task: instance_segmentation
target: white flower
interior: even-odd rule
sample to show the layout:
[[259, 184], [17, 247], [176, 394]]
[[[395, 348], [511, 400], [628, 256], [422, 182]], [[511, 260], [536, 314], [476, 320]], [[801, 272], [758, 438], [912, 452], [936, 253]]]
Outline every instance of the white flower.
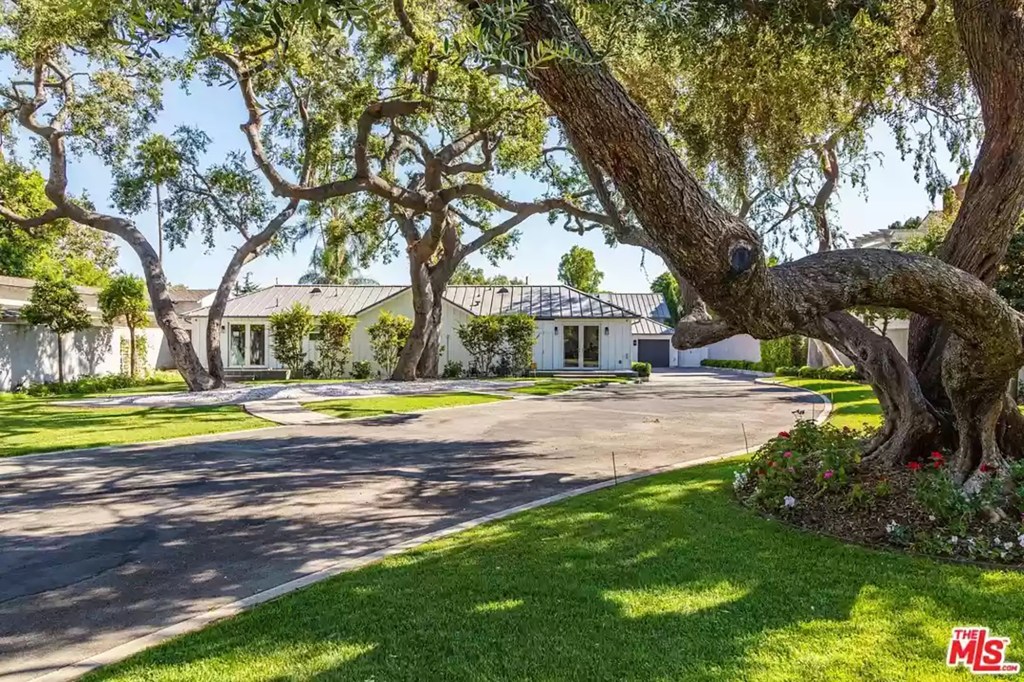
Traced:
[[1018, 536], [1018, 542], [1021, 547], [1024, 548], [1024, 534], [1022, 534]]
[[796, 506], [797, 500], [792, 496], [785, 496], [783, 502], [784, 507], [788, 508], [792, 508]]
[[959, 540], [958, 536], [952, 536], [950, 539], [950, 543], [956, 545], [959, 541]]
[[1004, 543], [1003, 544], [1003, 548], [1008, 551], [1013, 549], [1015, 545], [1011, 542], [1006, 542]]
[[887, 524], [886, 529], [887, 533], [892, 534], [896, 532], [901, 527], [894, 519]]
[[737, 471], [734, 474], [734, 479], [733, 486], [735, 490], [739, 490], [747, 484], [748, 479], [747, 472]]
[[929, 518], [930, 521], [934, 522], [936, 519], [936, 517], [934, 515], [930, 515]]

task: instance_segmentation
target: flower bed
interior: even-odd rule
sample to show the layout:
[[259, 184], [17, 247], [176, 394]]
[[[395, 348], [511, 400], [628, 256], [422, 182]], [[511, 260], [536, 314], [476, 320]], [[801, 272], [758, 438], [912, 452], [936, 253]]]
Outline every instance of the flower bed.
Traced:
[[790, 432], [783, 432], [760, 448], [745, 467], [735, 473], [734, 487], [741, 502], [762, 512], [797, 526], [869, 545], [894, 547], [936, 556], [1024, 566], [1024, 463], [1015, 463], [1006, 471], [987, 471], [987, 479], [978, 492], [969, 495], [952, 482], [946, 467], [946, 455], [940, 452], [925, 453], [898, 472], [879, 474], [861, 466], [861, 448], [868, 433], [800, 420]]

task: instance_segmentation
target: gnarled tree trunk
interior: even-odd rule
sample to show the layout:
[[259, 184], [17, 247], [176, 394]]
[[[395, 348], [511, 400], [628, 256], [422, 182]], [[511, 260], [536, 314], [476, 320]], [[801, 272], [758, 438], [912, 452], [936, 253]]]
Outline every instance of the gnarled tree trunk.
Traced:
[[413, 310], [413, 327], [409, 338], [402, 350], [397, 364], [391, 378], [397, 381], [414, 381], [417, 377], [417, 368], [433, 329], [433, 307], [434, 297], [428, 265], [420, 259], [414, 251], [410, 251], [409, 257]]
[[[673, 338], [678, 347], [700, 346], [742, 331], [764, 339], [799, 332], [833, 341], [851, 353], [874, 382], [886, 410], [921, 423], [930, 431], [926, 407], [914, 392], [915, 380], [888, 347], [864, 336], [863, 324], [833, 315], [854, 306], [873, 305], [902, 308], [944, 321], [953, 339], [943, 362], [944, 381], [949, 390], [960, 438], [954, 465], [964, 479], [982, 462], [998, 461], [997, 420], [991, 416], [1004, 406], [1004, 386], [1024, 359], [1024, 319], [977, 279], [936, 259], [872, 249], [822, 252], [771, 269], [767, 269], [758, 235], [716, 203], [685, 167], [643, 109], [634, 102], [590, 48], [563, 7], [550, 0], [531, 0], [521, 36], [528, 51], [542, 41], [568, 46], [584, 58], [552, 60], [528, 73], [532, 85], [572, 134], [577, 150], [610, 176], [655, 245], [723, 318], [708, 322], [681, 322]], [[972, 67], [1024, 69], [1024, 18], [1014, 0], [978, 5], [956, 0], [958, 19], [980, 27], [996, 25], [1010, 34], [982, 47], [965, 37], [967, 52], [987, 52], [984, 60], [972, 57]], [[898, 460], [920, 435], [895, 429], [897, 416], [890, 418], [889, 449], [876, 442], [880, 457]], [[991, 219], [1018, 218], [1024, 206], [1024, 191], [1013, 192], [996, 206], [978, 208], [995, 212]], [[1007, 162], [1003, 171], [1015, 176], [1014, 187], [1024, 181], [1024, 167]], [[993, 93], [979, 87], [983, 101]], [[1015, 79], [1016, 96], [1024, 95]], [[907, 442], [897, 447], [894, 437]], [[896, 381], [886, 380], [895, 371]]]

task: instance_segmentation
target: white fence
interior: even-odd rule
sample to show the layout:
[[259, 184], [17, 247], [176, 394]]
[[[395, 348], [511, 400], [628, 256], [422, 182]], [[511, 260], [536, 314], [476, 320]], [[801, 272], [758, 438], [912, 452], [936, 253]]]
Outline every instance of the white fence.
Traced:
[[[7, 391], [26, 382], [33, 384], [57, 381], [57, 336], [45, 328], [21, 323], [2, 323], [0, 327], [0, 391]], [[128, 329], [121, 327], [92, 327], [87, 330], [64, 336], [64, 367], [65, 381], [85, 376], [116, 373], [121, 372], [121, 338], [128, 339]], [[147, 370], [155, 367], [163, 338], [161, 330], [154, 328], [137, 330], [137, 337], [145, 337], [147, 346]]]

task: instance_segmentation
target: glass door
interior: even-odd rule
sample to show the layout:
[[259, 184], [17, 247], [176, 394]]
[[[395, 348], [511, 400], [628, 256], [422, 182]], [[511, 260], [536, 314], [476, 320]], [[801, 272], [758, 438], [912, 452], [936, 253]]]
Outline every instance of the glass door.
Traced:
[[599, 367], [600, 336], [600, 326], [584, 326], [583, 331], [583, 349], [582, 353], [583, 359], [583, 367], [588, 368], [595, 368]]
[[568, 368], [580, 366], [580, 340], [579, 327], [575, 326], [563, 326], [563, 345], [564, 351], [563, 366]]
[[265, 358], [266, 338], [264, 325], [249, 325], [249, 337], [250, 335], [248, 365], [253, 366], [261, 366], [265, 364]]
[[246, 343], [246, 325], [241, 325], [231, 324], [230, 329], [229, 350], [228, 365], [234, 367], [241, 367], [245, 366]]

